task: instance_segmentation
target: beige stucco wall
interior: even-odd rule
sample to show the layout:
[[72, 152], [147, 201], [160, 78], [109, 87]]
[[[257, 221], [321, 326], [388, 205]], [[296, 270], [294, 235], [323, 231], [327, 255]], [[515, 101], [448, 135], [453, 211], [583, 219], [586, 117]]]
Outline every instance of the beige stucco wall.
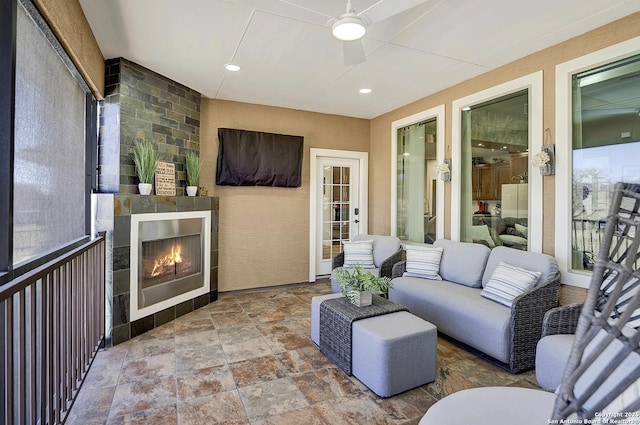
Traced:
[[104, 59], [91, 29], [88, 23], [78, 0], [34, 0], [34, 2], [73, 61], [96, 97], [101, 100], [104, 96]]
[[[310, 148], [337, 149], [356, 151], [369, 151], [369, 120], [242, 103], [208, 99], [203, 98], [201, 114], [201, 134], [200, 151], [202, 168], [200, 183], [208, 189], [210, 195], [219, 197], [220, 208], [219, 233], [219, 292], [309, 281], [309, 262]], [[303, 183], [300, 188], [252, 187], [215, 186], [215, 173], [218, 145], [217, 128], [232, 128], [304, 136]]]

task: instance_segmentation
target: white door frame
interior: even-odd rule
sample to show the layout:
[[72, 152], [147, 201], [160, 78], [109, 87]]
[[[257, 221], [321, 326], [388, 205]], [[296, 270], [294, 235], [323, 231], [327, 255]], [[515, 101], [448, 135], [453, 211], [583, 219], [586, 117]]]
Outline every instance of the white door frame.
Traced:
[[358, 202], [360, 210], [358, 228], [358, 233], [368, 233], [368, 153], [364, 152], [311, 148], [310, 151], [310, 207], [309, 212], [310, 216], [309, 227], [309, 282], [315, 282], [316, 278], [316, 252], [317, 234], [316, 230], [317, 226], [317, 209], [316, 200], [318, 187], [317, 174], [318, 158], [355, 159], [359, 161], [359, 180], [360, 186]]

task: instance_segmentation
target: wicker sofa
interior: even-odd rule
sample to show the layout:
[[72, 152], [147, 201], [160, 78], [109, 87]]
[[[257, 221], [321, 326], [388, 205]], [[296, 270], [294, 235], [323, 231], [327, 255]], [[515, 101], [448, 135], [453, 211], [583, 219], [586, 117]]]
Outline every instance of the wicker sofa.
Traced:
[[[393, 288], [389, 292], [389, 299], [407, 306], [412, 313], [436, 325], [439, 331], [490, 356], [505, 366], [514, 374], [534, 368], [536, 345], [541, 336], [542, 323], [545, 313], [558, 305], [560, 277], [556, 260], [549, 255], [533, 253], [505, 247], [497, 247], [492, 250], [483, 245], [439, 239], [431, 246], [443, 248], [439, 268], [440, 280], [406, 276], [406, 260], [393, 266]], [[486, 297], [483, 291], [501, 262], [524, 269], [541, 273], [534, 287], [515, 297], [510, 308]]]

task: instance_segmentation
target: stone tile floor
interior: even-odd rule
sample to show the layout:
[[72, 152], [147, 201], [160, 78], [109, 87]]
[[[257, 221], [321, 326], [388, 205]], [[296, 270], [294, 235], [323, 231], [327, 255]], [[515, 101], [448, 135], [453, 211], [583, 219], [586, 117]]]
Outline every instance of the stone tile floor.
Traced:
[[258, 291], [247, 291], [221, 294], [218, 301], [124, 343], [99, 352], [66, 422], [70, 425], [116, 424], [193, 425], [216, 424], [294, 425], [331, 424], [417, 424], [424, 413], [435, 401], [446, 395], [466, 388], [491, 385], [501, 385], [537, 388], [534, 372], [512, 375], [443, 338], [438, 339], [438, 370], [435, 382], [386, 399], [379, 398], [354, 377], [347, 376], [324, 357], [310, 339], [310, 303], [313, 296], [330, 293], [330, 285], [325, 281], [313, 284], [302, 284]]

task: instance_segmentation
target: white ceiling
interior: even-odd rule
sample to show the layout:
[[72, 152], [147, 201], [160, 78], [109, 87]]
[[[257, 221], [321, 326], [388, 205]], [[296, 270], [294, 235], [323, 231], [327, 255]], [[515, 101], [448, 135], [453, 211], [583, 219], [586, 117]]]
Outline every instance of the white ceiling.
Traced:
[[[416, 100], [640, 10], [639, 0], [352, 0], [353, 8], [375, 21], [369, 28], [363, 42], [367, 60], [355, 66], [344, 66], [341, 43], [333, 38], [327, 21], [345, 12], [346, 0], [79, 0], [105, 58], [124, 57], [202, 93], [206, 97], [364, 118], [373, 118]], [[378, 15], [400, 4], [418, 4], [387, 19], [377, 21]], [[241, 66], [243, 70], [233, 73], [225, 70], [224, 65], [231, 62]], [[371, 88], [373, 92], [365, 95], [358, 93], [360, 88]]]

